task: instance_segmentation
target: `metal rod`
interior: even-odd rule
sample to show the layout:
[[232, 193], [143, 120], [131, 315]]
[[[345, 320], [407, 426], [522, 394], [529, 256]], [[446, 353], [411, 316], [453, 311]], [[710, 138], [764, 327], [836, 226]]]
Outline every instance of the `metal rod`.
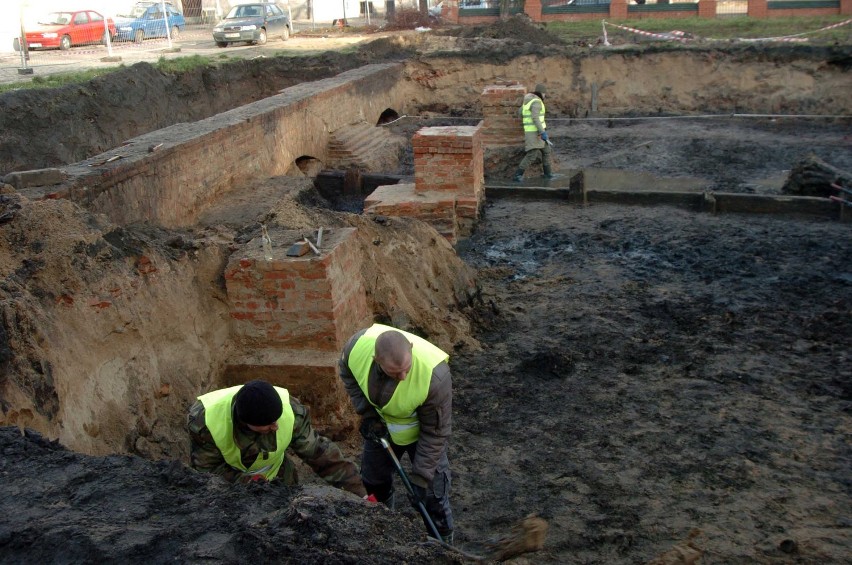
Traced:
[[313, 252], [317, 255], [321, 254], [318, 248], [306, 237], [305, 236], [304, 240], [309, 246]]
[[834, 183], [830, 183], [830, 186], [835, 189], [847, 193], [852, 194], [852, 189], [849, 189], [841, 186]]

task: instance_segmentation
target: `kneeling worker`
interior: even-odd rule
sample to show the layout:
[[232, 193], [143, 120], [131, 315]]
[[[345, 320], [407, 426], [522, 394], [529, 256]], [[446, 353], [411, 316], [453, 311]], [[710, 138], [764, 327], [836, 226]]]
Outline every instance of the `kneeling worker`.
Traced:
[[297, 484], [295, 466], [284, 455], [289, 447], [325, 481], [332, 485], [363, 497], [366, 493], [355, 464], [345, 459], [339, 447], [329, 439], [318, 434], [311, 425], [309, 410], [283, 388], [275, 387], [263, 380], [254, 380], [241, 385], [205, 393], [191, 406], [188, 416], [188, 428], [191, 440], [191, 466], [196, 470], [217, 474], [232, 482], [269, 481], [277, 479], [288, 485]]

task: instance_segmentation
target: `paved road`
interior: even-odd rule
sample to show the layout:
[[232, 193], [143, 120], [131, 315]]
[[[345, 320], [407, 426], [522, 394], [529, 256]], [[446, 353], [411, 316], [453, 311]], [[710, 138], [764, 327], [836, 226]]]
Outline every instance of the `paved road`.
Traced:
[[[351, 32], [341, 33], [331, 28], [313, 28], [310, 22], [300, 24], [296, 22], [294, 26], [296, 33], [286, 42], [273, 38], [264, 46], [247, 45], [242, 43], [219, 49], [213, 41], [209, 26], [187, 27], [170, 48], [167, 39], [147, 40], [141, 44], [130, 42], [119, 42], [111, 46], [111, 58], [107, 46], [99, 45], [75, 47], [67, 51], [53, 50], [40, 50], [30, 53], [29, 61], [22, 63], [20, 53], [0, 53], [0, 84], [10, 84], [52, 74], [74, 72], [85, 69], [114, 67], [120, 65], [131, 65], [140, 61], [155, 62], [161, 58], [172, 58], [196, 55], [217, 57], [223, 55], [230, 57], [252, 58], [260, 56], [270, 56], [279, 51], [298, 51], [302, 53], [340, 48], [375, 39], [377, 35]], [[23, 68], [32, 68], [33, 74], [20, 74]], [[119, 60], [102, 60], [106, 58]]]

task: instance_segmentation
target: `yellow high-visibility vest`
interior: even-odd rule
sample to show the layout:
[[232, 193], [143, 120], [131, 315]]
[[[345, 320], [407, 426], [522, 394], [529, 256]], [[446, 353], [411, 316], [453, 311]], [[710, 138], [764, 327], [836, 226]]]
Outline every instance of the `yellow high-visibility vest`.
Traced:
[[539, 131], [533, 120], [531, 110], [531, 105], [535, 102], [541, 102], [541, 111], [539, 115], [541, 123], [543, 129], [546, 129], [545, 116], [546, 109], [543, 100], [537, 97], [533, 97], [529, 102], [525, 103], [522, 107], [523, 124], [525, 133], [534, 133]]
[[[424, 403], [428, 395], [433, 369], [440, 363], [448, 360], [449, 355], [427, 341], [415, 335], [380, 324], [374, 324], [358, 340], [351, 350], [348, 361], [348, 366], [368, 401], [375, 407], [377, 412], [387, 425], [391, 438], [396, 445], [410, 445], [419, 439], [419, 421], [415, 410]], [[400, 331], [413, 346], [412, 353], [412, 366], [405, 380], [398, 384], [394, 393], [385, 406], [379, 406], [369, 397], [368, 384], [369, 373], [374, 362], [375, 342], [379, 335], [389, 330]]]
[[234, 424], [232, 414], [232, 404], [233, 398], [243, 385], [236, 386], [211, 392], [198, 397], [205, 409], [205, 423], [216, 445], [229, 465], [244, 472], [263, 475], [268, 481], [275, 478], [284, 461], [286, 450], [292, 439], [295, 416], [289, 401], [289, 393], [285, 388], [274, 387], [281, 398], [283, 409], [281, 417], [277, 420], [278, 428], [276, 435], [276, 451], [271, 453], [265, 459], [260, 453], [252, 465], [246, 468], [241, 459], [240, 450], [234, 439]]

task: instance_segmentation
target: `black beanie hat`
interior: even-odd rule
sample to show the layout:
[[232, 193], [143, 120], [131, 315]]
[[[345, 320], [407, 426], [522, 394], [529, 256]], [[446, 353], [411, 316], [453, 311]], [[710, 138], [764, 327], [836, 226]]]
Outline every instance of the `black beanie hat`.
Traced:
[[246, 424], [257, 426], [265, 426], [274, 423], [281, 417], [283, 410], [282, 402], [279, 394], [271, 384], [261, 380], [255, 380], [245, 383], [235, 396], [235, 414], [237, 419]]

